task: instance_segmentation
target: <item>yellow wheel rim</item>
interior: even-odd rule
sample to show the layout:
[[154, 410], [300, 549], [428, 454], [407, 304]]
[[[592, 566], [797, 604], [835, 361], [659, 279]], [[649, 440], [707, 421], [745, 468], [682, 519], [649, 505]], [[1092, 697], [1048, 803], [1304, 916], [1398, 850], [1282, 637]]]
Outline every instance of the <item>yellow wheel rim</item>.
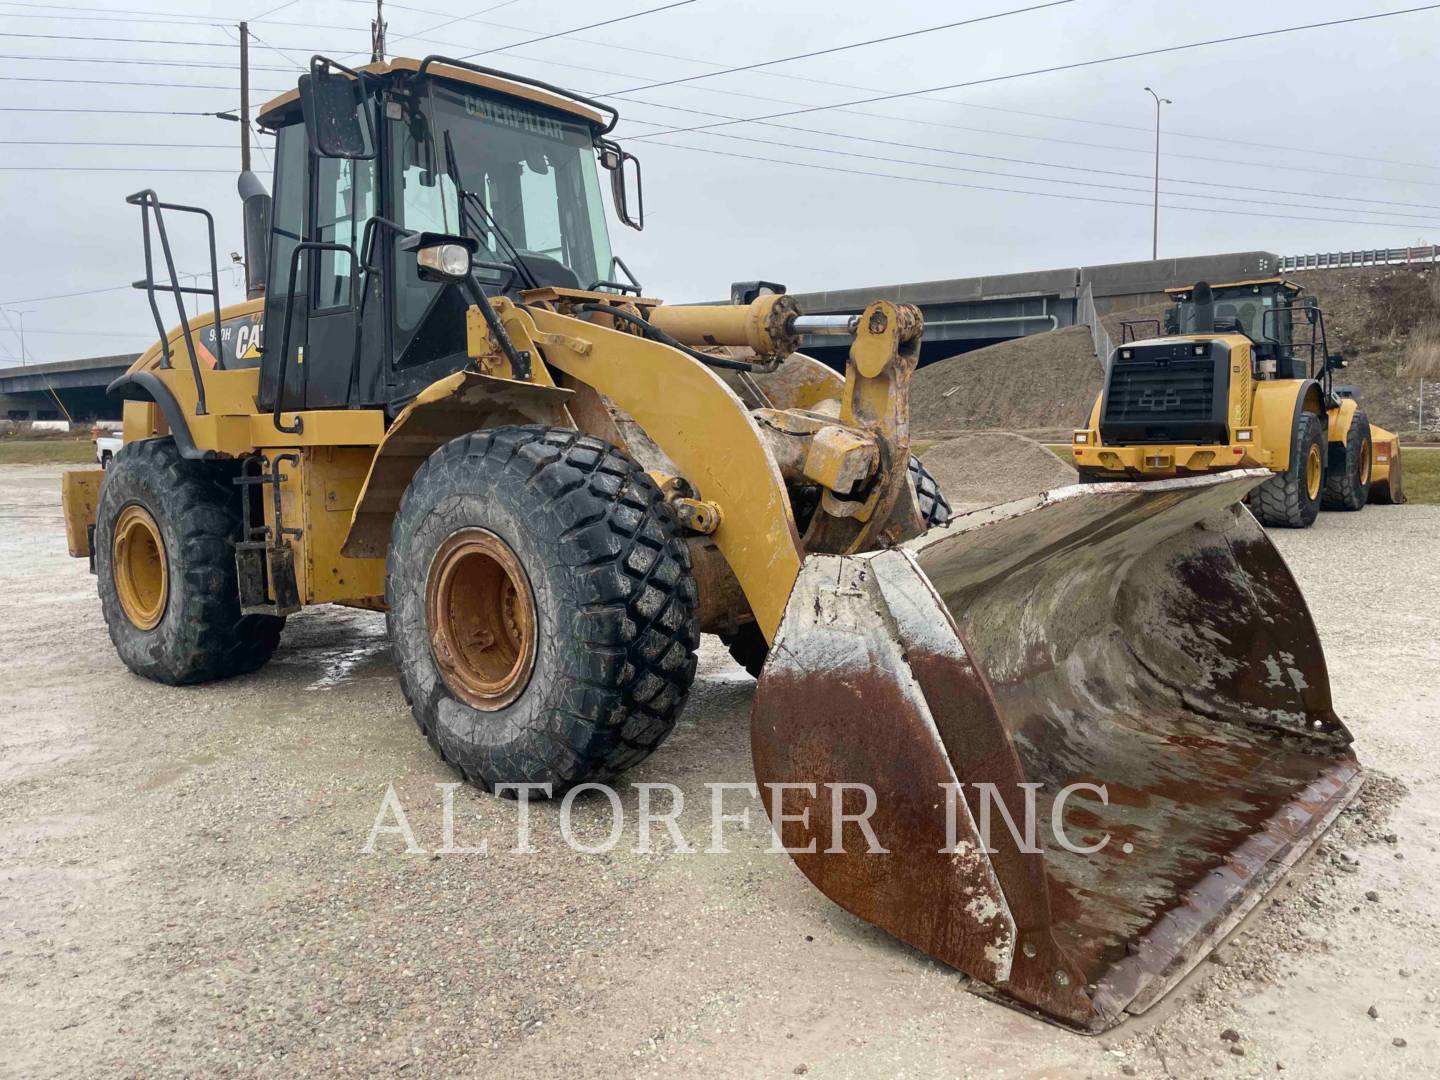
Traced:
[[1321, 453], [1318, 445], [1312, 445], [1309, 450], [1306, 461], [1306, 488], [1309, 499], [1314, 500], [1318, 495], [1322, 484], [1323, 472]]
[[129, 621], [138, 629], [148, 631], [158, 625], [164, 613], [168, 597], [168, 567], [165, 550], [158, 525], [152, 515], [140, 505], [131, 504], [122, 511], [115, 525], [112, 546], [113, 577], [121, 607]]
[[1362, 486], [1368, 486], [1371, 478], [1372, 464], [1372, 448], [1371, 441], [1367, 438], [1362, 443], [1359, 481]]
[[528, 577], [509, 545], [487, 529], [471, 528], [455, 532], [443, 543], [433, 559], [427, 581], [426, 613], [433, 654], [444, 680], [451, 691], [473, 708], [494, 712], [512, 703], [528, 685], [535, 663], [538, 614]]

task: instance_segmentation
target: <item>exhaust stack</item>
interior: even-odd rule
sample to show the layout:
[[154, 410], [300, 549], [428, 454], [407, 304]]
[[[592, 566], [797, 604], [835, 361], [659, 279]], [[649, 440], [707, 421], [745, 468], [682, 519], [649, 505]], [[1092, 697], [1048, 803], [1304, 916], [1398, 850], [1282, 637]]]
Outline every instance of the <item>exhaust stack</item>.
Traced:
[[247, 169], [239, 174], [237, 185], [242, 204], [247, 299], [255, 299], [265, 294], [272, 200], [263, 183], [255, 173]]

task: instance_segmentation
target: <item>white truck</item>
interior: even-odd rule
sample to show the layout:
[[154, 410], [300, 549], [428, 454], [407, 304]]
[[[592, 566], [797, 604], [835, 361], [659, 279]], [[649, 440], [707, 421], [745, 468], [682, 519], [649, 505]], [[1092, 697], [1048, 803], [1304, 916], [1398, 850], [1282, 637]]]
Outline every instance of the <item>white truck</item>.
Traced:
[[118, 432], [102, 431], [97, 430], [92, 439], [94, 444], [96, 461], [102, 468], [107, 468], [124, 443], [122, 437]]

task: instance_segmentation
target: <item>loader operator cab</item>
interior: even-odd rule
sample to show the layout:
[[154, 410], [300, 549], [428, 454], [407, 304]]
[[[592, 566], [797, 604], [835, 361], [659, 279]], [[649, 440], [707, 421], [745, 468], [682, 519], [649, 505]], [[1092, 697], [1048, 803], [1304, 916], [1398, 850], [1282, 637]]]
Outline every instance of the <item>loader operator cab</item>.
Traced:
[[[613, 109], [568, 92], [450, 59], [397, 60], [352, 71], [318, 56], [296, 90], [267, 107], [259, 120], [276, 135], [259, 405], [284, 409], [382, 406], [392, 416], [426, 385], [468, 365], [466, 312], [480, 297], [546, 287], [639, 292], [633, 281], [618, 284], [601, 191], [600, 168], [608, 169], [620, 219], [638, 229], [643, 219], [637, 162], [605, 137], [616, 121]], [[416, 255], [416, 237], [462, 238], [471, 250], [470, 273], [427, 272]]]
[[1209, 286], [1204, 283], [1166, 291], [1175, 302], [1165, 313], [1164, 328], [1165, 335], [1239, 334], [1249, 339], [1255, 376], [1261, 378], [1298, 379], [1317, 378], [1329, 389], [1330, 366], [1327, 356], [1323, 313], [1313, 297], [1303, 296], [1303, 287], [1279, 278]]

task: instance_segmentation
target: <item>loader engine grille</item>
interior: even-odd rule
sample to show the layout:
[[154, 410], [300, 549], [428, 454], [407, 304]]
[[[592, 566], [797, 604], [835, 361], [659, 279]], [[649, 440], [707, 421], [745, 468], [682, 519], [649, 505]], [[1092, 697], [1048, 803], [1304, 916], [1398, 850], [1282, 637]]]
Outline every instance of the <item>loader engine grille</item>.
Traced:
[[1102, 442], [1111, 445], [1162, 443], [1225, 443], [1228, 437], [1226, 419], [1228, 388], [1226, 373], [1230, 350], [1224, 342], [1179, 341], [1122, 347], [1114, 351], [1107, 373], [1100, 427]]

